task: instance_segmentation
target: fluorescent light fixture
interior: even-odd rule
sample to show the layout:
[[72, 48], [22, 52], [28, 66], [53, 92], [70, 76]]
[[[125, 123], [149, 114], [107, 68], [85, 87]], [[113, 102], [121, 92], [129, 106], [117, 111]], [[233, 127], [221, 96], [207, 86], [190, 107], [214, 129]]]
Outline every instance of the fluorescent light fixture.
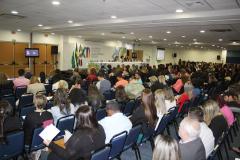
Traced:
[[52, 5], [56, 5], [54, 6], [60, 5], [60, 2], [58, 1], [52, 1]]
[[55, 35], [56, 34], [52, 32], [51, 35]]
[[129, 33], [132, 35], [135, 33], [133, 32]]
[[153, 38], [150, 34], [149, 38]]
[[216, 45], [211, 45], [214, 47]]
[[167, 41], [167, 39], [162, 39], [165, 41]]
[[13, 14], [18, 14], [19, 12], [14, 10], [10, 12]]
[[72, 20], [68, 20], [68, 24], [69, 22], [70, 24], [74, 22]]
[[140, 38], [137, 40], [141, 41], [143, 39]]
[[220, 41], [220, 42], [224, 40], [220, 38], [220, 39], [217, 40]]
[[177, 8], [176, 13], [183, 13], [183, 10], [182, 9], [178, 9]]
[[43, 25], [42, 24], [38, 24], [38, 27], [42, 27]]
[[125, 39], [127, 37], [124, 36], [121, 38]]
[[21, 29], [17, 29], [18, 33], [19, 32], [23, 31]]
[[166, 31], [167, 34], [170, 34], [172, 32], [170, 31]]
[[187, 37], [184, 35], [180, 37], [185, 38]]
[[201, 30], [200, 33], [205, 33], [205, 30]]
[[113, 16], [112, 14], [111, 19], [116, 19], [118, 17], [114, 15]]

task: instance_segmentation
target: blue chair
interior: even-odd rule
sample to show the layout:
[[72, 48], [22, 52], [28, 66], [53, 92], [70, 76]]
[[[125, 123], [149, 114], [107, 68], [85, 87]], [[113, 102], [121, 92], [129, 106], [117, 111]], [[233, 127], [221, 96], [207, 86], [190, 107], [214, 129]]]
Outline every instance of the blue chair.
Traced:
[[13, 89], [1, 89], [0, 92], [0, 96], [2, 97], [8, 95], [13, 95]]
[[91, 158], [91, 160], [108, 160], [109, 155], [111, 147], [109, 145], [105, 145], [104, 147], [100, 149], [93, 152]]
[[130, 100], [126, 105], [124, 108], [123, 113], [124, 115], [129, 116], [131, 115], [134, 109], [135, 105], [135, 101], [134, 100]]
[[16, 99], [18, 99], [24, 94], [27, 92], [27, 86], [19, 86], [17, 87], [16, 87], [15, 91], [15, 95]]
[[154, 134], [156, 134], [153, 136], [156, 136], [160, 134], [163, 134], [169, 122], [170, 117], [170, 113], [166, 113], [168, 114], [164, 114], [157, 127]]
[[170, 131], [168, 126], [173, 124], [174, 128], [176, 133], [178, 133], [178, 129], [177, 128], [178, 124], [176, 119], [177, 117], [178, 112], [178, 108], [177, 107], [173, 107], [168, 110], [169, 114], [168, 122], [167, 129], [168, 134], [170, 135]]
[[105, 91], [103, 94], [106, 100], [111, 100], [115, 99], [115, 92], [111, 90], [107, 90], [109, 91]]
[[67, 115], [69, 116], [62, 117], [58, 119], [56, 126], [58, 129], [62, 131], [67, 130], [72, 133], [73, 133], [75, 121], [75, 116], [73, 115]]
[[138, 159], [138, 154], [140, 154], [140, 153], [137, 143], [138, 138], [141, 132], [142, 127], [141, 125], [137, 125], [133, 127], [129, 132], [127, 136], [126, 141], [124, 145], [123, 152], [129, 149], [130, 148], [134, 149], [135, 153], [136, 159]]
[[40, 149], [42, 149], [46, 146], [43, 144], [43, 140], [39, 135], [43, 130], [43, 128], [41, 127], [37, 128], [35, 128], [33, 132], [33, 134], [31, 144], [30, 146], [25, 146], [25, 149], [28, 153], [39, 150]]
[[19, 99], [19, 103], [18, 108], [19, 110], [24, 107], [27, 106], [33, 105], [33, 94], [23, 94]]
[[7, 96], [3, 96], [2, 99], [8, 101], [14, 109], [15, 111], [16, 106], [16, 102], [15, 104], [16, 100], [14, 95], [5, 95]]
[[99, 108], [98, 110], [97, 108], [96, 115], [96, 119], [99, 121], [107, 116], [107, 113], [105, 109], [103, 108]]
[[34, 112], [34, 110], [37, 108], [33, 105], [28, 105], [30, 106], [27, 106], [20, 108], [19, 113], [20, 118], [23, 118], [23, 116], [27, 116], [27, 114]]
[[111, 140], [110, 139], [111, 149], [109, 155], [109, 159], [113, 159], [117, 157], [119, 158], [121, 153], [123, 150], [125, 143], [127, 135], [127, 132], [125, 131], [123, 132], [122, 132], [113, 136]]
[[44, 84], [46, 92], [46, 96], [48, 96], [52, 94], [53, 93], [52, 90], [52, 85], [50, 84]]
[[45, 108], [43, 109], [47, 110], [50, 109], [54, 106], [53, 101], [54, 100], [48, 100]]
[[7, 135], [6, 139], [8, 143], [6, 144], [0, 144], [0, 159], [3, 160], [7, 160], [12, 158], [16, 158], [20, 155], [24, 153], [24, 133], [23, 131], [19, 131], [21, 132], [12, 133], [8, 135]]
[[186, 114], [187, 114], [190, 106], [190, 102], [188, 101], [184, 102], [184, 103], [181, 110], [178, 114], [178, 118], [179, 117], [183, 118], [185, 113]]

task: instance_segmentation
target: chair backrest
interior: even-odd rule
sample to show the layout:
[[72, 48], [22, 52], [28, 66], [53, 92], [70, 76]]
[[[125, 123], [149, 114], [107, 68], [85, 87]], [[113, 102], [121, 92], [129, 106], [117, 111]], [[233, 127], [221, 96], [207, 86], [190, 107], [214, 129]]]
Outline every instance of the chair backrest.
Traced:
[[98, 110], [97, 108], [96, 115], [96, 119], [99, 121], [107, 116], [107, 113], [105, 109], [103, 108], [99, 108]]
[[163, 133], [165, 130], [169, 122], [170, 117], [170, 113], [166, 113], [168, 114], [164, 114], [157, 127], [155, 131], [155, 136], [160, 135], [158, 134], [163, 134]]
[[112, 159], [119, 155], [123, 150], [127, 135], [127, 131], [123, 131], [125, 132], [122, 132], [113, 136], [111, 140], [110, 139], [111, 148], [109, 156], [109, 159]]
[[15, 97], [18, 99], [24, 94], [27, 92], [27, 86], [18, 86], [17, 88], [16, 86], [15, 93]]
[[13, 89], [1, 89], [0, 92], [1, 97], [2, 96], [9, 95], [13, 95]]
[[107, 145], [102, 148], [92, 153], [91, 160], [108, 160], [109, 155], [111, 147], [108, 145]]
[[21, 95], [21, 97], [19, 99], [19, 108], [18, 106], [19, 109], [33, 104], [33, 94], [25, 94]]
[[46, 96], [48, 96], [52, 94], [53, 93], [52, 89], [52, 85], [50, 84], [44, 84], [46, 92]]
[[129, 132], [126, 139], [124, 146], [124, 150], [126, 150], [133, 146], [133, 145], [137, 143], [138, 137], [141, 132], [142, 127], [143, 126], [139, 124], [139, 125], [134, 126]]
[[106, 90], [103, 94], [106, 100], [111, 100], [115, 99], [115, 92], [110, 90], [107, 91]]
[[207, 158], [207, 160], [214, 160], [215, 159], [217, 155], [220, 150], [220, 146], [221, 145], [217, 144], [214, 149], [211, 153]]
[[43, 140], [39, 135], [43, 130], [43, 128], [41, 127], [37, 128], [35, 128], [33, 132], [31, 145], [29, 149], [29, 152], [35, 151], [41, 149], [45, 147], [44, 143], [43, 145]]
[[123, 113], [124, 115], [129, 116], [131, 115], [134, 109], [135, 105], [135, 101], [131, 100], [126, 104], [126, 106], [124, 108]]
[[2, 99], [7, 101], [11, 104], [14, 109], [15, 109], [16, 102], [15, 104], [16, 100], [14, 95], [6, 95], [8, 96], [3, 96]]
[[185, 101], [180, 112], [179, 111], [179, 116], [182, 117], [184, 116], [184, 114], [188, 113], [189, 105], [190, 107], [190, 102], [189, 101]]
[[75, 116], [73, 115], [67, 115], [69, 116], [62, 117], [58, 119], [56, 126], [60, 131], [68, 130], [69, 132], [73, 133], [75, 121]]
[[0, 144], [0, 158], [1, 160], [10, 159], [22, 154], [24, 150], [24, 133], [23, 131], [19, 131], [21, 132], [12, 133], [8, 135], [7, 134], [6, 141], [7, 139], [7, 144]]
[[21, 117], [25, 116], [30, 113], [35, 112], [33, 111], [37, 108], [33, 105], [28, 105], [30, 106], [21, 107], [19, 111], [19, 116]]
[[168, 111], [170, 115], [169, 116], [169, 120], [168, 118], [169, 122], [172, 122], [176, 117], [178, 113], [178, 108], [177, 107], [173, 107], [168, 110]]

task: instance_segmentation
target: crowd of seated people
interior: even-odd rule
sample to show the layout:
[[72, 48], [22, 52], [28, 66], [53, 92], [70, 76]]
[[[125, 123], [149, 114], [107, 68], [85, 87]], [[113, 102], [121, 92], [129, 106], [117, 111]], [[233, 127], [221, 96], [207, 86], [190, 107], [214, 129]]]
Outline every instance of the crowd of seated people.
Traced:
[[[12, 106], [5, 100], [0, 100], [0, 117], [1, 121], [0, 140], [1, 144], [5, 143], [5, 136], [11, 131], [24, 130], [25, 137], [25, 146], [30, 143], [32, 134], [30, 134], [34, 128], [47, 125], [52, 123], [56, 125], [59, 118], [74, 114], [76, 118], [75, 128], [72, 136], [65, 144], [65, 149], [58, 146], [54, 143], [49, 141], [44, 142], [52, 152], [48, 155], [48, 159], [89, 159], [92, 151], [97, 149], [110, 142], [113, 136], [123, 131], [129, 132], [132, 127], [140, 123], [143, 128], [143, 136], [148, 131], [147, 127], [154, 129], [160, 124], [163, 116], [173, 107], [178, 107], [178, 113], [186, 111], [182, 110], [184, 103], [193, 101], [203, 95], [202, 103], [195, 107], [189, 109], [188, 116], [181, 121], [178, 133], [181, 139], [179, 142], [171, 137], [165, 136], [157, 137], [155, 141], [155, 149], [153, 155], [154, 160], [160, 159], [162, 155], [165, 159], [170, 159], [166, 153], [170, 150], [174, 150], [175, 159], [189, 160], [192, 159], [206, 159], [210, 154], [217, 143], [223, 132], [227, 131], [235, 120], [234, 113], [239, 112], [239, 90], [235, 89], [240, 87], [239, 66], [214, 64], [201, 62], [202, 63], [190, 62], [181, 62], [177, 65], [170, 64], [155, 66], [130, 66], [104, 67], [103, 65], [98, 73], [95, 69], [90, 69], [89, 74], [82, 70], [76, 69], [72, 72], [65, 74], [59, 70], [53, 71], [49, 77], [44, 76], [40, 77], [41, 82], [49, 82], [53, 89], [52, 93], [53, 97], [53, 106], [46, 110], [45, 109], [47, 99], [43, 95], [45, 90], [44, 85], [33, 75], [24, 77], [24, 70], [19, 70], [19, 77], [12, 81], [9, 81], [4, 73], [0, 73], [0, 89], [10, 88], [13, 92], [16, 87], [24, 85], [28, 87], [27, 92], [35, 94], [34, 103], [36, 108], [34, 112], [28, 114], [21, 124], [16, 113], [12, 113]], [[123, 112], [126, 105], [129, 101], [140, 102], [132, 109], [132, 114], [128, 118]], [[105, 109], [107, 116], [97, 122], [95, 115], [99, 108]], [[106, 101], [105, 92], [114, 94], [115, 100]]]

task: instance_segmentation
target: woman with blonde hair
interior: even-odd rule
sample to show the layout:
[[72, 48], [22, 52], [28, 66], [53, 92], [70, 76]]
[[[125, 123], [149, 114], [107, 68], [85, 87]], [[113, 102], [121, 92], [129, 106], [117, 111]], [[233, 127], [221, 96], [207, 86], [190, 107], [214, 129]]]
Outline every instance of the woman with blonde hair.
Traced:
[[167, 112], [170, 108], [175, 107], [176, 107], [176, 100], [174, 96], [174, 94], [172, 90], [172, 88], [168, 87], [167, 87], [163, 89], [165, 96], [165, 101]]
[[167, 135], [159, 135], [155, 140], [155, 148], [153, 152], [153, 156], [152, 160], [179, 160], [181, 159], [179, 146], [176, 140], [171, 137]]
[[157, 116], [158, 114], [159, 119], [161, 119], [163, 115], [167, 113], [167, 111], [165, 101], [165, 95], [163, 90], [161, 89], [159, 89], [154, 92], [155, 97], [155, 101], [154, 103], [156, 107], [157, 111]]
[[205, 102], [203, 106], [204, 118], [204, 120], [209, 127], [212, 131], [215, 138], [215, 145], [217, 141], [218, 143], [218, 139], [221, 137], [222, 133], [228, 129], [228, 125], [226, 120], [220, 111], [220, 110], [219, 106], [217, 102], [213, 100], [209, 100]]
[[43, 83], [40, 83], [39, 79], [37, 78], [39, 77], [33, 76], [32, 76], [30, 80], [30, 83], [27, 88], [27, 93], [33, 93], [31, 94], [35, 95], [39, 92], [42, 91], [40, 92], [45, 92], [45, 87]]

